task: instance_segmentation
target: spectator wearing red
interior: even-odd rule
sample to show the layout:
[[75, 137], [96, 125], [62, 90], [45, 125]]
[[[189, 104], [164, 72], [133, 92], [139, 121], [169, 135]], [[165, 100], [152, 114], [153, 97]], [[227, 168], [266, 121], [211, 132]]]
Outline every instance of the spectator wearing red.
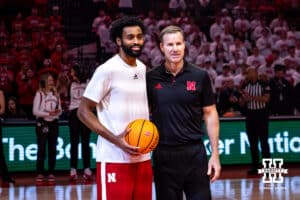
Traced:
[[53, 6], [52, 9], [52, 14], [49, 19], [50, 20], [50, 24], [52, 27], [53, 25], [55, 29], [60, 30], [61, 30], [63, 26], [62, 23], [62, 17], [59, 13], [59, 6]]
[[8, 38], [9, 34], [6, 27], [5, 22], [6, 21], [2, 20], [0, 22], [0, 38]]
[[62, 61], [62, 59], [64, 51], [62, 45], [59, 43], [57, 43], [54, 50], [51, 55], [52, 66], [59, 72], [61, 71]]
[[22, 30], [25, 26], [25, 18], [24, 20], [23, 16], [21, 12], [18, 12], [15, 17], [16, 18], [12, 20], [11, 25], [13, 31], [15, 31], [15, 27], [17, 26], [18, 27], [22, 27]]
[[71, 66], [75, 63], [72, 63], [71, 58], [71, 56], [67, 53], [65, 52], [62, 57], [61, 73], [62, 74], [68, 79], [68, 82], [71, 81], [71, 76], [70, 71], [71, 73]]
[[290, 10], [291, 8], [292, 1], [290, 0], [275, 0], [275, 7], [277, 10], [278, 11], [286, 12]]
[[35, 7], [34, 6], [31, 10], [31, 15], [26, 18], [26, 27], [28, 31], [32, 31], [34, 29], [38, 28], [39, 23], [43, 20], [38, 14], [38, 9]]
[[48, 0], [34, 0], [34, 3], [35, 5], [38, 9], [39, 13], [40, 13], [46, 14], [47, 10]]
[[9, 34], [5, 25], [5, 22], [4, 21], [0, 21], [0, 54], [3, 53], [7, 52], [9, 45]]
[[56, 44], [60, 43], [62, 45], [63, 49], [67, 49], [67, 42], [63, 34], [63, 33], [58, 30], [57, 30], [52, 26], [50, 26], [50, 31], [46, 34], [48, 34], [48, 49], [51, 53], [52, 52], [55, 50]]
[[18, 24], [14, 27], [15, 29], [15, 33], [14, 31], [12, 35], [11, 36], [10, 41], [13, 47], [18, 48], [16, 47], [23, 48], [24, 48], [28, 46], [28, 40], [29, 42], [27, 35], [23, 30], [23, 29], [22, 25]]
[[273, 4], [269, 2], [272, 2], [270, 1], [267, 2], [266, 0], [262, 1], [259, 1], [258, 4], [260, 4], [256, 6], [259, 8], [257, 8], [261, 13], [266, 15], [271, 14], [273, 14], [275, 12], [275, 8]]
[[3, 59], [2, 62], [1, 64], [0, 62], [0, 90], [1, 90], [6, 94], [4, 95], [10, 96], [15, 94], [14, 79], [14, 73], [9, 69], [8, 68], [7, 64], [7, 60]]
[[52, 62], [51, 59], [47, 58], [46, 58], [43, 63], [43, 66], [40, 70], [39, 68], [38, 75], [38, 80], [40, 80], [41, 76], [44, 74], [50, 73], [52, 76], [57, 77], [58, 77], [59, 72], [56, 68], [52, 66]]
[[19, 52], [17, 48], [16, 51], [14, 53], [12, 62], [14, 63], [13, 69], [15, 73], [15, 74], [19, 72], [22, 68], [24, 64], [27, 65], [28, 65], [33, 69], [35, 70], [36, 68], [32, 59], [31, 55], [31, 51], [30, 51], [27, 49], [21, 49]]
[[19, 104], [22, 109], [26, 114], [29, 120], [30, 119], [34, 119], [34, 117], [32, 113], [32, 108], [34, 96], [38, 88], [38, 82], [34, 75], [33, 69], [29, 68], [20, 73], [23, 73], [20, 79], [18, 79], [17, 84], [18, 90]]

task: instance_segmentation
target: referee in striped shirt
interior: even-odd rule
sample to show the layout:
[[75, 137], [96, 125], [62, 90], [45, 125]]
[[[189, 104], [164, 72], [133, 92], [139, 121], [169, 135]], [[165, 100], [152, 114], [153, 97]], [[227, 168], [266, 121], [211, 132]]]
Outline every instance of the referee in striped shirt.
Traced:
[[251, 154], [252, 162], [252, 168], [248, 171], [248, 175], [255, 175], [258, 173], [259, 163], [259, 151], [258, 144], [260, 139], [262, 154], [262, 158], [270, 158], [270, 150], [268, 142], [268, 109], [267, 105], [270, 97], [270, 88], [268, 84], [259, 80], [258, 77], [257, 70], [253, 67], [249, 67], [247, 70], [247, 79], [245, 83], [242, 87], [242, 100], [244, 103], [246, 110], [245, 114], [246, 116], [246, 127], [248, 138], [250, 145]]

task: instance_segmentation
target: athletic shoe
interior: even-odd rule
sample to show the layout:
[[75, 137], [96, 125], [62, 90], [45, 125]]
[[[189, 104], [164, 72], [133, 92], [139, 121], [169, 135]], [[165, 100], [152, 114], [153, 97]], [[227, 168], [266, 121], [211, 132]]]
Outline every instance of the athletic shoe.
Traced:
[[48, 184], [52, 185], [55, 184], [55, 176], [52, 174], [51, 173], [48, 177]]
[[42, 174], [38, 174], [38, 175], [35, 180], [36, 181], [36, 185], [40, 186], [43, 185], [45, 178]]
[[71, 168], [70, 173], [70, 181], [76, 181], [78, 178], [77, 174], [77, 170], [75, 168]]
[[93, 174], [91, 170], [89, 169], [91, 168], [86, 168], [84, 171], [83, 178], [86, 180], [92, 180], [93, 178]]

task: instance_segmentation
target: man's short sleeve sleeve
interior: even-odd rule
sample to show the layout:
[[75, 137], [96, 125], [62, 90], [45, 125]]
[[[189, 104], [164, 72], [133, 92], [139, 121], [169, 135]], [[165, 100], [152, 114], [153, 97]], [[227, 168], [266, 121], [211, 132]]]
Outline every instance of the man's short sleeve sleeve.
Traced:
[[108, 67], [101, 66], [96, 69], [96, 70], [88, 84], [83, 95], [85, 97], [97, 103], [99, 103], [104, 97], [108, 92], [110, 89], [111, 81], [110, 74], [108, 68]]
[[204, 72], [203, 83], [202, 81], [203, 86], [203, 90], [201, 98], [202, 98], [203, 106], [203, 107], [208, 106], [215, 104], [215, 95], [212, 88], [212, 83], [209, 77], [207, 72]]

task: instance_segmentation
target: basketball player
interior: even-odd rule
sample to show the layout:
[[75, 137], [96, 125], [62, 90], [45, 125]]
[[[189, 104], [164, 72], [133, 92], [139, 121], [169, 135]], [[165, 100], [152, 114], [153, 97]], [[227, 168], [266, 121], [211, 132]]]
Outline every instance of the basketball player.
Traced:
[[[110, 37], [117, 45], [119, 50], [117, 54], [97, 68], [86, 88], [77, 113], [79, 119], [93, 131], [99, 135], [98, 138], [96, 154], [97, 170], [97, 188], [98, 200], [102, 199], [113, 200], [152, 200], [152, 170], [149, 154], [140, 154], [137, 147], [130, 146], [125, 141], [125, 136], [128, 132], [127, 125], [132, 121], [139, 118], [148, 119], [149, 115], [148, 105], [146, 91], [146, 77], [145, 79], [146, 66], [136, 58], [141, 54], [144, 43], [144, 36], [145, 28], [142, 22], [138, 19], [134, 17], [123, 17], [113, 22], [110, 31]], [[98, 119], [93, 111], [96, 107]]]
[[[174, 26], [168, 26], [160, 32], [160, 48], [165, 57], [165, 63], [158, 67], [147, 73], [147, 85], [149, 102], [152, 113], [152, 120], [156, 124], [160, 134], [159, 144], [153, 153], [154, 177], [156, 188], [156, 200], [175, 199], [179, 200], [183, 198], [183, 191], [188, 199], [197, 199], [206, 200], [211, 199], [210, 186], [210, 180], [214, 181], [219, 177], [221, 168], [219, 160], [218, 144], [219, 134], [219, 122], [215, 104], [215, 100], [209, 76], [204, 70], [200, 69], [184, 60], [185, 45], [184, 34], [181, 28]], [[204, 119], [211, 146], [211, 156], [208, 162], [204, 145], [202, 139], [204, 134], [202, 118]]]

